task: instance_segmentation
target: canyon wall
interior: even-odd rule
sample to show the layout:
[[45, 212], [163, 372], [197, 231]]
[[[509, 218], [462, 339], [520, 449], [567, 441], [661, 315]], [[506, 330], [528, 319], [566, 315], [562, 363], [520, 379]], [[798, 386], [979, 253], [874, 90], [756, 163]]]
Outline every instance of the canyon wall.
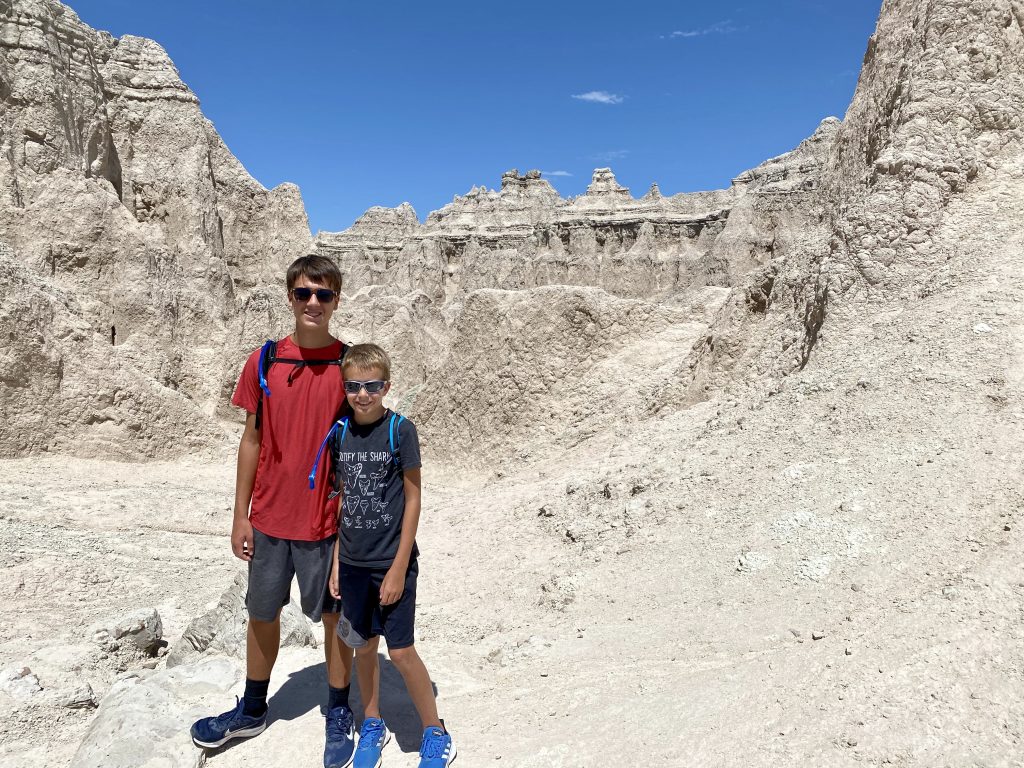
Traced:
[[309, 228], [298, 189], [292, 184], [264, 190], [230, 153], [160, 45], [131, 35], [118, 39], [85, 26], [69, 8], [52, 0], [0, 0], [0, 243], [0, 268], [7, 277], [0, 288], [0, 326], [8, 337], [0, 374], [0, 395], [7, 415], [0, 427], [0, 449], [8, 454], [53, 449], [144, 457], [191, 449], [222, 434], [212, 416], [222, 405], [246, 346], [256, 345], [268, 331], [260, 292], [278, 283], [287, 263], [311, 248]]
[[[348, 341], [379, 340], [396, 356], [396, 403], [418, 418], [442, 446], [472, 455], [486, 443], [505, 451], [519, 413], [539, 395], [508, 380], [539, 366], [567, 391], [587, 387], [605, 360], [632, 354], [663, 372], [629, 409], [639, 414], [682, 408], [732, 390], [771, 395], [787, 375], [807, 367], [833, 316], [865, 311], [877, 302], [909, 300], [945, 285], [958, 243], [935, 237], [955, 202], [974, 182], [998, 176], [1019, 153], [1024, 84], [1020, 54], [1024, 16], [1018, 2], [885, 2], [846, 119], [828, 118], [796, 149], [739, 175], [725, 190], [665, 195], [655, 186], [639, 197], [619, 185], [610, 169], [597, 169], [585, 195], [563, 199], [539, 172], [507, 171], [496, 190], [478, 186], [420, 221], [410, 206], [369, 209], [350, 229], [311, 237], [298, 188], [288, 184], [266, 191], [231, 155], [163, 50], [152, 40], [93, 31], [56, 0], [0, 0], [0, 328], [9, 340], [0, 356], [1, 448], [11, 454], [55, 450], [143, 457], [194, 450], [224, 437], [230, 390], [246, 352], [290, 327], [280, 278], [288, 261], [314, 247], [337, 260], [346, 277], [346, 298], [336, 317], [336, 332]], [[534, 354], [564, 344], [559, 328], [593, 348], [562, 367]], [[623, 410], [587, 408], [579, 413], [614, 424]], [[499, 387], [499, 409], [474, 396], [481, 387]], [[548, 334], [519, 332], [539, 322]], [[538, 394], [556, 400], [556, 386]]]

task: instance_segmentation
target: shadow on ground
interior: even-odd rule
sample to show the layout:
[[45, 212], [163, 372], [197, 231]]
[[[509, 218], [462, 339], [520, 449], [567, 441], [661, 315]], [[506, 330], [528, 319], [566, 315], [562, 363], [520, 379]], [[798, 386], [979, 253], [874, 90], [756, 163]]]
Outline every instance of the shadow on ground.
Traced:
[[[418, 752], [423, 730], [418, 715], [410, 699], [400, 672], [382, 652], [378, 657], [381, 671], [380, 680], [380, 705], [381, 713], [402, 752]], [[317, 707], [324, 713], [327, 698], [326, 677], [326, 664], [320, 663], [290, 673], [289, 677], [268, 701], [268, 727], [275, 722], [296, 720]], [[357, 730], [363, 719], [363, 704], [357, 682], [354, 678], [349, 702], [355, 716]], [[436, 697], [438, 690], [433, 682], [432, 686]]]

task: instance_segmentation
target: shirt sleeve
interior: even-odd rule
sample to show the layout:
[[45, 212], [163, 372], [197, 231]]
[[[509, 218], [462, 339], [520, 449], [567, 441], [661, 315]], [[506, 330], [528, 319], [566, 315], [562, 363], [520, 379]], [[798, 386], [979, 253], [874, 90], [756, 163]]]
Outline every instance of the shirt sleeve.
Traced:
[[245, 410], [250, 413], [255, 413], [259, 402], [260, 389], [259, 382], [259, 362], [260, 350], [255, 350], [249, 357], [244, 365], [238, 380], [232, 400], [232, 404]]
[[421, 456], [417, 430], [415, 426], [409, 419], [404, 419], [399, 426], [399, 458], [402, 471], [421, 467]]

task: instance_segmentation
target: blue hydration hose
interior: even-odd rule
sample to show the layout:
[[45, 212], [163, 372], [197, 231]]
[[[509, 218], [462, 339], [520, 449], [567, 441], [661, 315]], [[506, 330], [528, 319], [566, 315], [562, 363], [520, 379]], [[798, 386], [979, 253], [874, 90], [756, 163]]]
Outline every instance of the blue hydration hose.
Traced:
[[339, 426], [343, 427], [339, 444], [343, 443], [348, 427], [348, 417], [346, 416], [334, 423], [323, 440], [317, 452], [315, 461], [308, 476], [309, 486], [310, 490], [315, 489], [315, 477], [321, 458], [324, 449]]

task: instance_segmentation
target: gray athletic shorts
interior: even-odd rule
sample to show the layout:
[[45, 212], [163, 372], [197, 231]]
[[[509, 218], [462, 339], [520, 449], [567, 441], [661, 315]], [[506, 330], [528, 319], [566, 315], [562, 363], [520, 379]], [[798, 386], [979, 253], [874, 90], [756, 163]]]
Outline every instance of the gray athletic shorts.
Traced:
[[312, 542], [275, 538], [254, 529], [254, 553], [249, 563], [248, 586], [246, 605], [250, 618], [259, 621], [270, 622], [276, 619], [281, 609], [289, 603], [292, 577], [297, 577], [302, 612], [313, 621], [320, 621], [323, 612], [334, 613], [340, 610], [340, 604], [332, 598], [328, 590], [332, 554], [335, 536]]

